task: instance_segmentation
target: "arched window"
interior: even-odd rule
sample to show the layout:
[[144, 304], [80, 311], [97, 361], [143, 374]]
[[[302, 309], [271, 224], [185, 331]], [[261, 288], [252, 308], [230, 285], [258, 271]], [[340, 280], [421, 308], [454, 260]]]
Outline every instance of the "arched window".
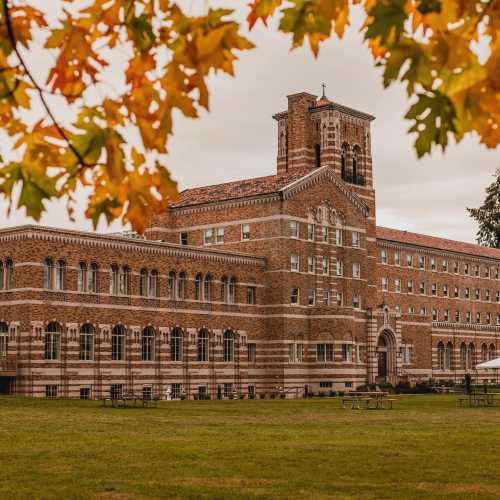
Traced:
[[147, 294], [147, 289], [148, 271], [145, 269], [141, 269], [140, 273], [139, 284], [139, 295], [142, 296], [146, 296]]
[[460, 369], [465, 370], [467, 369], [467, 347], [465, 343], [462, 343], [460, 347]]
[[81, 326], [79, 338], [80, 349], [79, 358], [81, 360], [88, 361], [93, 359], [93, 351], [94, 329], [92, 325], [88, 323]]
[[125, 356], [125, 337], [126, 331], [124, 325], [116, 325], [112, 331], [111, 342], [112, 360], [116, 361], [120, 361], [124, 360]]
[[118, 268], [116, 265], [112, 265], [110, 269], [110, 286], [109, 290], [111, 295], [117, 295], [118, 293]]
[[468, 347], [467, 354], [467, 369], [473, 369], [475, 365], [475, 347], [473, 343], [470, 343]]
[[224, 303], [227, 302], [228, 284], [228, 280], [226, 276], [223, 276], [220, 281], [220, 301]]
[[53, 281], [54, 269], [53, 260], [49, 258], [45, 258], [44, 263], [43, 284], [44, 288], [49, 290], [53, 289]]
[[178, 326], [172, 330], [171, 337], [171, 361], [182, 361], [182, 331]]
[[204, 279], [204, 280], [203, 300], [208, 303], [211, 299], [211, 285], [212, 279], [210, 274], [207, 274]]
[[236, 300], [236, 279], [235, 277], [231, 277], [229, 281], [228, 292], [228, 302], [232, 304], [234, 304]]
[[202, 329], [198, 332], [197, 353], [197, 361], [204, 362], [208, 361], [209, 351], [209, 333], [207, 329]]
[[48, 324], [44, 337], [44, 358], [47, 360], [55, 360], [59, 359], [60, 349], [60, 342], [61, 328], [59, 324], [54, 322]]
[[495, 359], [496, 355], [496, 349], [494, 344], [492, 342], [489, 347], [489, 352], [488, 356], [489, 360]]
[[483, 343], [481, 347], [481, 361], [483, 361], [483, 362], [488, 360], [488, 348], [487, 344]]
[[343, 180], [347, 181], [347, 163], [348, 145], [344, 143], [342, 146], [341, 157], [341, 176]]
[[173, 300], [177, 298], [176, 294], [177, 282], [177, 276], [175, 272], [174, 271], [170, 271], [168, 278], [168, 288], [169, 298]]
[[13, 288], [14, 276], [14, 272], [13, 263], [11, 259], [7, 259], [5, 263], [5, 289], [11, 289]]
[[98, 266], [96, 263], [92, 263], [90, 267], [90, 270], [88, 282], [88, 291], [92, 293], [96, 293], [97, 291], [98, 270]]
[[87, 279], [87, 267], [86, 263], [82, 262], [79, 265], [77, 279], [77, 290], [80, 292], [84, 292], [86, 291]]
[[178, 300], [184, 300], [185, 298], [186, 284], [187, 279], [186, 274], [185, 272], [180, 272], [179, 275], [177, 283], [177, 296]]
[[65, 286], [65, 263], [62, 259], [57, 262], [55, 278], [55, 289], [60, 291], [64, 290]]
[[232, 330], [225, 330], [223, 337], [223, 358], [224, 362], [232, 362], [234, 358], [234, 334]]
[[158, 295], [158, 271], [153, 269], [150, 273], [149, 278], [149, 286], [148, 293], [150, 297], [157, 297]]
[[8, 325], [4, 322], [0, 322], [0, 359], [6, 359], [8, 350]]
[[437, 346], [438, 370], [444, 370], [445, 368], [445, 355], [444, 357], [445, 351], [444, 344], [440, 341]]
[[154, 361], [154, 344], [155, 332], [153, 327], [149, 326], [143, 330], [142, 337], [142, 361]]
[[315, 166], [316, 168], [320, 168], [321, 164], [321, 148], [320, 144], [315, 144]]
[[120, 295], [128, 295], [129, 293], [129, 284], [130, 268], [126, 265], [121, 268], [119, 278], [119, 291]]
[[452, 360], [453, 350], [453, 346], [451, 342], [448, 342], [445, 349], [445, 370], [451, 370], [453, 366]]
[[199, 273], [198, 273], [195, 278], [195, 300], [201, 300], [202, 292], [202, 275]]

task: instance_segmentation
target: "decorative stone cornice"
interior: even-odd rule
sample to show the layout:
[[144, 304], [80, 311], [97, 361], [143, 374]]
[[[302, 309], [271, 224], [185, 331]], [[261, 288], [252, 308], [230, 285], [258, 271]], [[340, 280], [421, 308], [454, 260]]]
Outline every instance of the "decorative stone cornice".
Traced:
[[65, 230], [40, 226], [27, 225], [4, 229], [0, 229], [0, 242], [37, 240], [63, 244], [65, 243], [98, 247], [126, 251], [173, 257], [197, 259], [204, 259], [219, 262], [228, 262], [240, 265], [251, 265], [265, 268], [266, 263], [264, 257], [256, 257], [243, 253], [197, 247], [188, 247], [178, 244], [145, 240], [137, 240], [124, 237], [107, 235], [81, 231]]
[[473, 323], [459, 323], [439, 321], [433, 321], [432, 324], [433, 329], [438, 328], [450, 329], [454, 331], [459, 330], [485, 331], [491, 332], [495, 332], [500, 333], [500, 326], [494, 325], [489, 325]]
[[492, 257], [481, 256], [474, 254], [449, 250], [444, 250], [431, 247], [423, 246], [412, 243], [398, 242], [377, 237], [376, 240], [377, 246], [398, 250], [404, 250], [411, 249], [420, 253], [423, 254], [442, 257], [467, 259], [473, 262], [487, 262], [495, 265], [499, 264], [500, 260]]

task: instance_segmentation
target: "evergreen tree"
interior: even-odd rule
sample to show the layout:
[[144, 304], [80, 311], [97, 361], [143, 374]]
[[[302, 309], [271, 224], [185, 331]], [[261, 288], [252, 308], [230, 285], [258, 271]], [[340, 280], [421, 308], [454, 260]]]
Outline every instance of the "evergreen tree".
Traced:
[[479, 229], [477, 235], [477, 240], [479, 244], [496, 248], [500, 248], [500, 168], [496, 173], [496, 180], [488, 186], [486, 190], [487, 195], [483, 205], [478, 208], [467, 208], [469, 214], [479, 223]]

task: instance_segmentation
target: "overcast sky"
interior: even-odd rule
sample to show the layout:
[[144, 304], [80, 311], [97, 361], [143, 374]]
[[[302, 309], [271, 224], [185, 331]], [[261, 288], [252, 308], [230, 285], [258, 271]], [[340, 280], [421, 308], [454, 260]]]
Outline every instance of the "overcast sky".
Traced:
[[[195, 121], [178, 116], [175, 122], [175, 135], [169, 145], [170, 154], [167, 163], [181, 189], [275, 173], [276, 155], [276, 126], [271, 114], [286, 109], [286, 94], [304, 91], [320, 94], [322, 81], [326, 83], [328, 97], [335, 101], [377, 116], [372, 125], [373, 164], [377, 201], [377, 224], [466, 241], [474, 241], [477, 228], [464, 208], [478, 206], [484, 197], [484, 189], [491, 181], [496, 168], [500, 166], [499, 150], [487, 150], [475, 139], [464, 140], [459, 146], [451, 144], [445, 154], [435, 151], [431, 156], [417, 161], [412, 145], [414, 139], [405, 132], [410, 125], [402, 118], [409, 104], [403, 88], [397, 86], [387, 90], [382, 87], [380, 70], [375, 69], [369, 52], [355, 27], [348, 31], [343, 41], [332, 39], [323, 45], [318, 59], [314, 59], [308, 49], [290, 51], [288, 37], [260, 27], [249, 35], [259, 48], [242, 54], [236, 66], [236, 79], [220, 74], [211, 78], [211, 111]], [[76, 229], [91, 229], [83, 215], [83, 202], [74, 224], [67, 219], [62, 204], [51, 203], [41, 224]], [[0, 199], [0, 228], [31, 222], [21, 211], [15, 211], [7, 219], [4, 201]], [[44, 61], [36, 56], [29, 62], [43, 72]], [[120, 230], [116, 223], [111, 229], [102, 223], [98, 231]], [[66, 111], [59, 107], [55, 110], [63, 120]]]

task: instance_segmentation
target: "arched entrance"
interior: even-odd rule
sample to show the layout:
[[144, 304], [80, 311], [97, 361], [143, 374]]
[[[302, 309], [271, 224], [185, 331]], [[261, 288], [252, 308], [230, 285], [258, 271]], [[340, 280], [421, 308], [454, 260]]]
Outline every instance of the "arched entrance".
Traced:
[[377, 383], [395, 383], [396, 379], [396, 342], [394, 334], [388, 330], [384, 330], [379, 336], [377, 343], [377, 377], [376, 379]]

